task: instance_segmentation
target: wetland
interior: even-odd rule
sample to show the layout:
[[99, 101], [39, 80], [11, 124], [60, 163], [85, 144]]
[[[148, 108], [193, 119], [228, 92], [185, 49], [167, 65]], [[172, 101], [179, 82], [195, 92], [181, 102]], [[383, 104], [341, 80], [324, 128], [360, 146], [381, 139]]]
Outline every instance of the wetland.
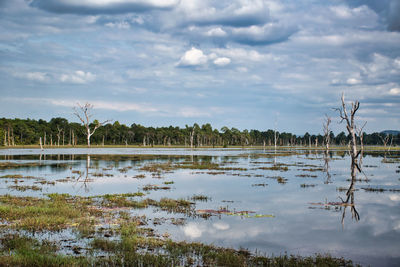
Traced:
[[348, 151], [340, 149], [334, 150], [327, 154], [322, 151], [288, 147], [277, 150], [249, 149], [122, 148], [31, 149], [0, 149], [0, 260], [3, 265], [47, 265], [84, 266], [89, 265], [220, 266], [288, 266], [296, 264], [305, 266], [326, 265], [398, 266], [400, 259], [400, 157], [398, 150], [387, 153], [371, 148], [363, 154], [362, 172], [351, 178], [350, 157]]

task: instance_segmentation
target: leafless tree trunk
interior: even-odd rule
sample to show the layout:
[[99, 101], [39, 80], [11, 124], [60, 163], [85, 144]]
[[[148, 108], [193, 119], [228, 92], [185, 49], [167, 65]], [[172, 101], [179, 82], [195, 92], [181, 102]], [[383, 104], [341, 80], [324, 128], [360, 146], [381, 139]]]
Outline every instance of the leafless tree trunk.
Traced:
[[363, 130], [366, 124], [366, 121], [363, 126], [358, 130], [358, 134], [360, 141], [360, 166], [362, 166], [362, 164], [364, 148], [363, 140], [364, 134]]
[[10, 127], [8, 124], [8, 146], [11, 146], [11, 138]]
[[93, 129], [90, 129], [90, 121], [92, 116], [91, 111], [93, 109], [93, 105], [87, 103], [83, 106], [78, 103], [79, 111], [75, 106], [74, 109], [74, 113], [79, 119], [83, 124], [86, 129], [87, 144], [89, 148], [90, 146], [90, 139], [91, 137], [98, 128], [102, 126], [108, 122], [110, 122], [110, 120], [105, 120], [107, 121], [101, 122], [95, 121], [95, 125]]
[[274, 147], [276, 151], [277, 145], [277, 143], [278, 139], [276, 130], [274, 128]]
[[327, 152], [329, 151], [330, 141], [330, 130], [329, 126], [331, 122], [331, 118], [326, 115], [325, 114], [326, 118], [324, 124], [323, 123], [324, 135], [325, 147]]
[[11, 126], [11, 138], [12, 146], [15, 146], [15, 141], [13, 132], [13, 128]]
[[60, 146], [61, 133], [64, 131], [57, 125], [57, 145]]
[[190, 133], [190, 147], [193, 148], [194, 134], [195, 133], [194, 126], [192, 130]]
[[43, 151], [42, 139], [40, 136], [39, 142], [41, 150]]
[[380, 139], [381, 139], [384, 146], [384, 150], [386, 151], [387, 144], [389, 140], [390, 136], [391, 135], [385, 135], [387, 136], [383, 137], [380, 135], [379, 134]]
[[[336, 109], [340, 112], [341, 122], [345, 120], [347, 130], [351, 137], [350, 144], [350, 149], [351, 156], [353, 161], [357, 164], [357, 159], [359, 155], [359, 152], [357, 146], [357, 140], [356, 135], [357, 129], [356, 125], [354, 121], [355, 115], [357, 111], [359, 108], [359, 103], [357, 100], [354, 104], [352, 101], [351, 105], [350, 116], [348, 114], [344, 98], [344, 94], [342, 94], [342, 98], [341, 99], [342, 103], [342, 107], [338, 109]], [[359, 170], [359, 165], [358, 168]]]
[[[358, 101], [351, 103], [350, 115], [347, 111], [345, 102], [344, 98], [344, 94], [342, 94], [341, 100], [342, 106], [336, 110], [338, 110], [340, 114], [341, 122], [345, 121], [347, 130], [351, 137], [350, 144], [351, 166], [351, 183], [349, 188], [347, 192], [346, 191], [347, 199], [344, 201], [342, 200], [344, 208], [342, 219], [342, 223], [343, 225], [345, 215], [346, 207], [349, 206], [351, 207], [352, 217], [359, 221], [360, 217], [355, 207], [354, 200], [354, 188], [356, 180], [357, 172], [361, 172], [361, 168], [358, 161], [361, 151], [357, 147], [357, 127], [354, 120], [356, 112], [359, 108], [360, 103]], [[361, 129], [362, 132], [364, 125]]]

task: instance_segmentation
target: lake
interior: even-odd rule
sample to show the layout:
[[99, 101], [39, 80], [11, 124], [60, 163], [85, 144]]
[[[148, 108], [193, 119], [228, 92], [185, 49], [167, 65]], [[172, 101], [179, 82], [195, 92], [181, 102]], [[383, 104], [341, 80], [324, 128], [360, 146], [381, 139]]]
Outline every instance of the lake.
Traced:
[[64, 193], [81, 196], [91, 196], [143, 192], [149, 197], [158, 200], [164, 197], [175, 199], [183, 198], [195, 202], [195, 214], [176, 214], [149, 208], [128, 210], [133, 214], [139, 216], [145, 215], [157, 233], [170, 235], [173, 240], [197, 241], [224, 247], [243, 248], [262, 255], [272, 255], [291, 254], [308, 256], [318, 253], [347, 258], [363, 265], [382, 266], [400, 266], [400, 152], [385, 153], [369, 151], [363, 155], [362, 172], [358, 174], [353, 193], [347, 202], [346, 194], [351, 182], [350, 168], [351, 160], [347, 151], [333, 151], [326, 155], [321, 151], [302, 149], [280, 149], [276, 151], [255, 149], [173, 149], [93, 148], [89, 149], [0, 149], [0, 162], [15, 162], [15, 167], [0, 169], [0, 195], [41, 196], [52, 193]]

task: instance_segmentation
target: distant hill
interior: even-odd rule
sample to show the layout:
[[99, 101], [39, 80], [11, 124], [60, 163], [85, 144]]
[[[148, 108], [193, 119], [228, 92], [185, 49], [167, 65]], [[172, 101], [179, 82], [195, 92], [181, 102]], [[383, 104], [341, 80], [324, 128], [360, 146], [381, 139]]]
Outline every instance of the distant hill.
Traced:
[[400, 131], [396, 130], [385, 130], [380, 132], [388, 135], [396, 135], [400, 134]]

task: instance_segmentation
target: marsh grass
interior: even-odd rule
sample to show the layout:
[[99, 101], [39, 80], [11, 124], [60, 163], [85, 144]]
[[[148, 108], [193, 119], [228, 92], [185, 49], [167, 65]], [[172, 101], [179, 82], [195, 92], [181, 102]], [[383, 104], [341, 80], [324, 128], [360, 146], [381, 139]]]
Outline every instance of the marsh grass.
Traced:
[[209, 197], [204, 195], [198, 194], [194, 195], [190, 198], [190, 200], [195, 201], [199, 201], [206, 202], [211, 200], [211, 197]]
[[15, 190], [23, 192], [30, 190], [35, 191], [42, 191], [42, 188], [35, 185], [29, 186], [31, 185], [12, 185], [7, 187], [8, 189]]
[[[49, 194], [46, 198], [18, 197], [6, 195], [0, 197], [0, 217], [7, 222], [7, 229], [26, 230], [33, 233], [41, 231], [50, 233], [64, 229], [73, 229], [78, 233], [77, 238], [83, 240], [89, 240], [86, 247], [72, 246], [72, 250], [75, 256], [68, 256], [59, 252], [62, 248], [44, 239], [25, 236], [22, 232], [10, 235], [7, 230], [1, 231], [0, 244], [0, 266], [7, 266], [290, 266], [294, 265], [299, 266], [352, 266], [350, 261], [319, 255], [312, 257], [288, 256], [269, 257], [254, 255], [243, 249], [238, 250], [207, 245], [201, 243], [177, 242], [168, 238], [168, 234], [159, 237], [152, 228], [142, 227], [146, 225], [145, 218], [133, 216], [124, 211], [113, 212], [113, 210], [99, 208], [106, 206], [127, 206], [137, 208], [152, 206], [168, 212], [183, 213], [193, 212], [194, 204], [188, 200], [163, 198], [158, 201], [147, 199], [135, 200], [136, 197], [142, 197], [144, 193], [138, 193], [107, 195], [90, 197], [78, 197], [65, 194]], [[100, 221], [111, 216], [118, 218], [116, 228], [95, 228]], [[185, 224], [185, 218], [171, 219], [171, 224], [180, 225]], [[202, 199], [206, 197], [198, 195], [195, 199]], [[81, 251], [90, 251], [84, 255]]]
[[366, 188], [360, 188], [367, 192], [379, 192], [377, 193], [382, 192], [380, 193], [387, 192], [400, 192], [400, 189], [391, 189], [379, 188], [370, 187]]

